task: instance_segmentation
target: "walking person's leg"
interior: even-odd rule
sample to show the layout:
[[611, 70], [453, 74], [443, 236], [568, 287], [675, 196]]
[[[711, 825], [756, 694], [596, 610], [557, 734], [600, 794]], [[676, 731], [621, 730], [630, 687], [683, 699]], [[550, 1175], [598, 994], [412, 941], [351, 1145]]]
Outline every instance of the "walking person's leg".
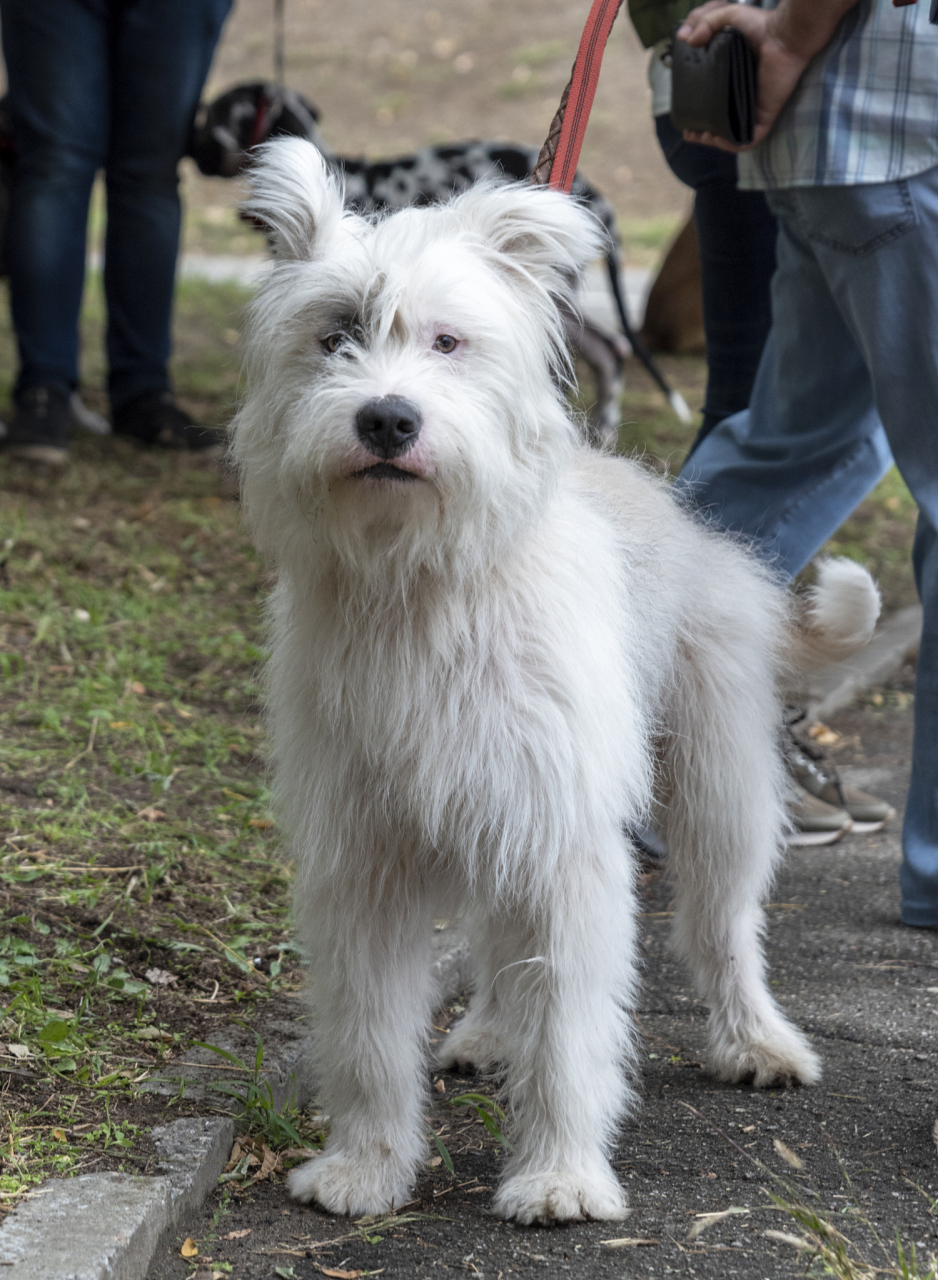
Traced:
[[109, 388], [116, 430], [148, 442], [193, 447], [212, 442], [209, 433], [201, 433], [172, 402], [168, 366], [171, 344], [170, 329], [181, 218], [177, 168], [187, 146], [192, 121], [231, 0], [130, 0], [118, 8], [111, 35], [111, 76], [112, 125], [107, 163], [108, 222], [106, 244], [105, 286], [108, 308]]
[[775, 268], [776, 223], [761, 192], [738, 190], [736, 156], [684, 140], [667, 115], [655, 118], [656, 134], [665, 157], [675, 176], [695, 191], [694, 211], [700, 249], [704, 322], [707, 348], [708, 377], [702, 425], [691, 452], [723, 418], [747, 407], [761, 353], [771, 324], [770, 284]]
[[17, 157], [6, 234], [6, 253], [10, 276], [11, 310], [18, 343], [20, 368], [15, 390], [16, 412], [4, 445], [8, 451], [52, 463], [64, 463], [71, 421], [67, 398], [78, 383], [78, 319], [84, 282], [88, 204], [96, 171], [105, 161], [108, 127], [106, 0], [0, 0], [0, 15]]
[[818, 258], [870, 371], [873, 393], [896, 464], [920, 510], [912, 558], [923, 611], [923, 627], [916, 674], [912, 769], [903, 830], [902, 919], [908, 925], [938, 928], [938, 339], [938, 167], [905, 181], [873, 187], [834, 188], [824, 193], [807, 192], [800, 198], [800, 216], [817, 244]]
[[797, 573], [877, 481], [893, 456], [921, 510], [914, 560], [924, 619], [916, 688], [913, 769], [903, 834], [902, 917], [907, 924], [938, 927], [938, 412], [938, 197], [938, 168], [905, 182], [867, 186], [802, 189], [775, 194], [771, 200], [781, 223], [779, 269], [773, 292], [775, 322], [756, 381], [750, 412], [723, 422], [695, 455], [682, 480], [719, 523], [753, 536], [787, 573]]

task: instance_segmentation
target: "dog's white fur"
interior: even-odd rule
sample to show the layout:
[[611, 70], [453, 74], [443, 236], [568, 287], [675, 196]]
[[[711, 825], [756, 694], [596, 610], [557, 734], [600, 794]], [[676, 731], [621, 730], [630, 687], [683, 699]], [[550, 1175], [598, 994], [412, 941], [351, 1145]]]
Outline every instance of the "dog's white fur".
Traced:
[[[675, 887], [674, 939], [708, 1005], [711, 1069], [724, 1081], [816, 1081], [820, 1064], [802, 1034], [782, 1015], [765, 986], [761, 906], [784, 840], [786, 780], [777, 749], [777, 680], [789, 646], [846, 651], [869, 638], [879, 608], [875, 587], [861, 568], [828, 564], [798, 622], [796, 606], [749, 553], [699, 524], [641, 466], [582, 447], [563, 398], [564, 319], [577, 275], [600, 249], [598, 227], [572, 200], [552, 191], [511, 185], [471, 190], [448, 204], [368, 221], [343, 212], [341, 192], [311, 145], [292, 139], [269, 145], [255, 171], [250, 210], [271, 228], [277, 260], [249, 318], [247, 396], [232, 428], [246, 511], [259, 548], [277, 565], [268, 684], [276, 803], [299, 860], [297, 919], [310, 958], [318, 1075], [332, 1130], [324, 1154], [291, 1174], [291, 1192], [340, 1213], [380, 1212], [407, 1200], [426, 1151], [427, 1031], [434, 998], [428, 955], [432, 919], [464, 911], [474, 925], [478, 971], [473, 1007], [448, 1039], [441, 1063], [505, 1064], [513, 1144], [494, 1208], [522, 1222], [623, 1216], [626, 1198], [606, 1158], [622, 1116], [633, 1104], [636, 917], [634, 856], [622, 829], [660, 809]], [[415, 445], [393, 461], [411, 478], [371, 478], [361, 472], [377, 461], [355, 434], [361, 403], [392, 394], [416, 403], [424, 421]], [[433, 348], [439, 333], [459, 339], [451, 354]], [[332, 354], [322, 341], [336, 332], [347, 336]]]

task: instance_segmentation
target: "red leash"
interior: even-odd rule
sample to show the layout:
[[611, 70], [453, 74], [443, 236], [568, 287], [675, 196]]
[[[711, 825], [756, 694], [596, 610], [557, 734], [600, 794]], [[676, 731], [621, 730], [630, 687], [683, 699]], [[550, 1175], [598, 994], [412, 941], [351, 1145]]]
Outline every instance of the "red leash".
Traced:
[[558, 110], [531, 176], [532, 182], [570, 192], [596, 90], [605, 46], [623, 0], [594, 0], [581, 39], [571, 78], [564, 91]]

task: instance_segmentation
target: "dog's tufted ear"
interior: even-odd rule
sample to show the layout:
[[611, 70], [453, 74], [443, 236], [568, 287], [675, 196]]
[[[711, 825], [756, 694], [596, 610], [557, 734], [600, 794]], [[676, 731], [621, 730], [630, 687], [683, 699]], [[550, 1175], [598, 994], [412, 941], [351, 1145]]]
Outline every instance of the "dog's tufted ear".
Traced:
[[343, 183], [327, 166], [318, 150], [305, 139], [291, 137], [271, 141], [258, 148], [257, 157], [250, 170], [250, 196], [242, 206], [243, 213], [269, 234], [275, 258], [311, 260], [319, 256], [323, 244], [334, 236], [342, 219], [344, 202]]
[[606, 231], [595, 215], [569, 195], [542, 186], [514, 182], [502, 184], [478, 184], [452, 202], [465, 225], [554, 295], [566, 296], [587, 266], [606, 249]]

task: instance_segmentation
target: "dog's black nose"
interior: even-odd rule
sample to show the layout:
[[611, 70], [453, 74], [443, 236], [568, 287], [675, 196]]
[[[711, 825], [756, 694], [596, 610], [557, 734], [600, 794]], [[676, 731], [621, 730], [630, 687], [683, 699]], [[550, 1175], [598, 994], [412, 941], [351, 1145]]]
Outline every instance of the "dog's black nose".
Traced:
[[386, 396], [365, 401], [356, 414], [356, 426], [359, 439], [370, 452], [378, 457], [390, 459], [407, 452], [413, 445], [418, 437], [421, 425], [421, 416], [419, 407], [401, 396]]

